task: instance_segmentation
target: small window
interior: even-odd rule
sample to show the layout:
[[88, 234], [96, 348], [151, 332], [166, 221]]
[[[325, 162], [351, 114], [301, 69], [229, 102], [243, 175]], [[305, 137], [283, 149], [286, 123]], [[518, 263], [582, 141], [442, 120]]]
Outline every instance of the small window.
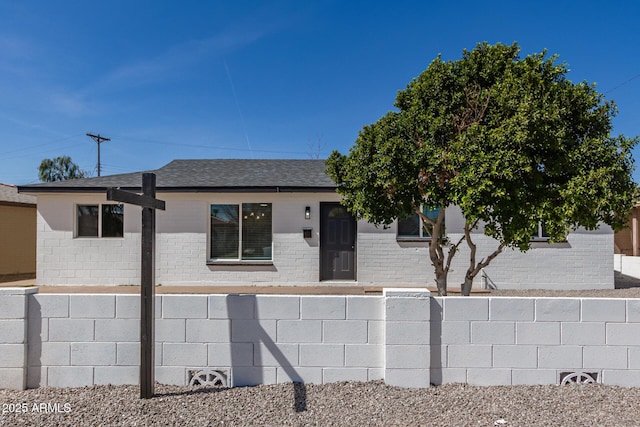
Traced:
[[123, 204], [104, 204], [102, 207], [102, 230], [101, 237], [123, 237]]
[[123, 237], [124, 209], [123, 204], [107, 204], [99, 205], [77, 205], [77, 222], [76, 237]]
[[211, 245], [211, 258], [221, 260], [272, 260], [272, 203], [243, 203], [242, 205], [234, 204], [211, 204], [210, 209]]
[[77, 208], [77, 237], [98, 237], [98, 225], [99, 209], [98, 205], [79, 205]]
[[540, 221], [539, 220], [537, 229], [532, 236], [531, 240], [536, 241], [548, 241], [550, 237], [546, 230], [542, 221]]
[[[398, 220], [398, 238], [410, 238], [429, 239], [431, 235], [430, 225], [423, 222], [420, 216], [416, 213], [412, 213], [408, 218]], [[431, 209], [423, 207], [423, 213], [429, 218], [436, 221], [441, 208]], [[443, 222], [443, 228], [444, 226], [444, 220]]]

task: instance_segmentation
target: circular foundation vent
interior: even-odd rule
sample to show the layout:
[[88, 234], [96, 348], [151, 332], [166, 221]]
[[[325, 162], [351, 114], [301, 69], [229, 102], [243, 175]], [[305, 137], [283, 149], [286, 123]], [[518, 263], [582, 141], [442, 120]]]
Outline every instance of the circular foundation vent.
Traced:
[[573, 384], [590, 384], [597, 383], [598, 373], [596, 372], [564, 372], [560, 374], [560, 385]]
[[227, 375], [226, 371], [210, 369], [204, 369], [200, 370], [189, 370], [189, 386], [228, 387]]

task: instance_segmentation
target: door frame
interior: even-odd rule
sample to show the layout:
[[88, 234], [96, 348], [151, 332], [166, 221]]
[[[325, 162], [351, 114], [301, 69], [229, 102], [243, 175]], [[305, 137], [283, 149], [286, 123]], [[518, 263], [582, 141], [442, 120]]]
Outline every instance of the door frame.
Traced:
[[[357, 280], [357, 237], [357, 219], [350, 213], [346, 209], [340, 202], [320, 202], [319, 234], [319, 280], [320, 282], [333, 280], [340, 281], [356, 282]], [[327, 254], [325, 252], [323, 245], [323, 236], [325, 221], [324, 211], [327, 206], [343, 207], [347, 213], [351, 217], [353, 224], [353, 279], [327, 279], [323, 278], [323, 263]]]

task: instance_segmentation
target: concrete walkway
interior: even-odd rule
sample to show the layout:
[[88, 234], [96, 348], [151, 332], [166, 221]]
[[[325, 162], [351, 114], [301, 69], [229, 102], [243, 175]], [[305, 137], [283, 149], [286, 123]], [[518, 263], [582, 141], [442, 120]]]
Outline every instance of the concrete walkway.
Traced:
[[[382, 295], [383, 286], [361, 286], [357, 285], [349, 286], [227, 286], [194, 285], [196, 286], [156, 286], [155, 290], [156, 294], [277, 294], [300, 295]], [[39, 287], [39, 293], [68, 293], [123, 294], [140, 294], [140, 286], [129, 285], [115, 286], [99, 286], [95, 285], [77, 286], [62, 285], [58, 286], [37, 286], [35, 278], [34, 279], [0, 283], [0, 287], [28, 287], [35, 286]], [[472, 289], [473, 294], [489, 294], [490, 290], [480, 289]], [[448, 288], [449, 295], [455, 295], [460, 293], [460, 288]], [[437, 296], [437, 289], [433, 287], [427, 287], [433, 294]]]

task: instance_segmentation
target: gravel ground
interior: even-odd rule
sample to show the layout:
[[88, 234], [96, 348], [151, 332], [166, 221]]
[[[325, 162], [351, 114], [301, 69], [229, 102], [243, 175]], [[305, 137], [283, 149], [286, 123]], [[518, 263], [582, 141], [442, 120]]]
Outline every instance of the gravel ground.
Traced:
[[[506, 290], [492, 290], [489, 296], [502, 296], [525, 297], [585, 297], [608, 298], [640, 298], [640, 287], [630, 287], [628, 288], [592, 290]], [[478, 296], [487, 296], [487, 294], [471, 294]]]
[[[461, 384], [447, 384], [427, 389], [406, 389], [387, 386], [381, 381], [368, 382], [349, 382], [321, 385], [286, 384], [230, 388], [199, 388], [156, 385], [154, 399], [140, 400], [138, 386], [101, 386], [62, 389], [42, 388], [23, 391], [0, 390], [0, 426], [277, 426], [498, 426], [640, 426], [640, 388], [627, 388], [594, 384], [577, 385], [513, 386], [480, 387]], [[640, 298], [640, 286], [609, 290], [557, 291], [537, 290], [493, 290], [491, 296]]]
[[227, 389], [156, 386], [156, 398], [140, 400], [138, 386], [100, 386], [70, 389], [43, 388], [24, 391], [0, 390], [0, 402], [3, 412], [16, 411], [16, 406], [25, 412], [0, 414], [0, 426], [147, 426], [249, 426], [253, 425], [290, 426], [316, 425], [323, 426], [553, 426], [640, 426], [640, 388], [624, 388], [595, 384], [552, 386], [515, 386], [481, 387], [458, 384], [449, 384], [427, 389], [413, 390], [387, 386], [380, 381], [370, 382], [347, 382], [322, 385], [285, 384]]

